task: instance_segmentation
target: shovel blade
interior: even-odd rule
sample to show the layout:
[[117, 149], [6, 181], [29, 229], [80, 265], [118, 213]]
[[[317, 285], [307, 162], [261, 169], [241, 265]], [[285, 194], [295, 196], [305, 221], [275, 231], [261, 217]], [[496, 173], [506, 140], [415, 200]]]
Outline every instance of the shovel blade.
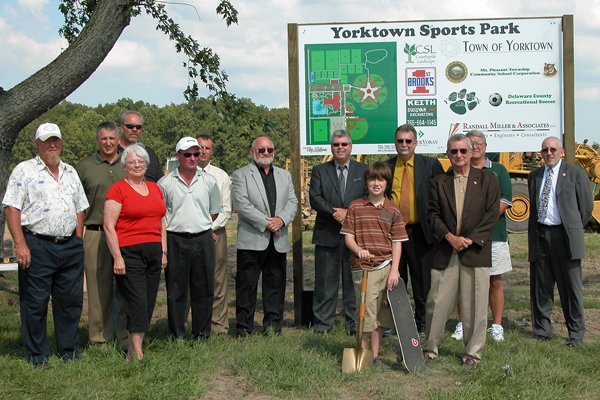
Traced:
[[360, 371], [367, 367], [373, 367], [374, 354], [372, 350], [368, 350], [360, 348], [345, 348], [343, 353], [342, 368], [342, 372], [346, 373], [356, 371]]

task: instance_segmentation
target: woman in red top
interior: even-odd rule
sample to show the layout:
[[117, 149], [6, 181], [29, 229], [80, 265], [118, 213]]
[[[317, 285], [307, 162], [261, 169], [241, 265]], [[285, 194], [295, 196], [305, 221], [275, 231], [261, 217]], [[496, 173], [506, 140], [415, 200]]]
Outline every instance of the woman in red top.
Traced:
[[144, 334], [148, 331], [156, 299], [161, 272], [167, 265], [167, 247], [164, 215], [166, 211], [162, 192], [157, 184], [144, 181], [144, 175], [149, 163], [148, 154], [142, 144], [132, 144], [122, 152], [120, 161], [127, 174], [127, 178], [112, 185], [108, 190], [104, 210], [104, 228], [108, 245], [114, 260], [114, 272], [116, 276], [116, 282], [127, 316], [127, 328], [129, 332], [129, 343], [126, 361], [132, 361], [134, 352], [139, 360], [143, 359], [142, 345]]

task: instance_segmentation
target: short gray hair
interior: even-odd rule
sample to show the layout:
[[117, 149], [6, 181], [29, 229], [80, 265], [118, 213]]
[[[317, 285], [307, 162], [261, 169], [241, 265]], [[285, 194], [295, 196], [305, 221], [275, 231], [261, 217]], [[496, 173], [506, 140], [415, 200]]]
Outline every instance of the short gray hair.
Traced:
[[350, 134], [345, 130], [336, 130], [331, 134], [330, 143], [333, 143], [333, 139], [336, 138], [348, 137], [348, 143], [351, 144], [352, 144], [352, 140]]
[[125, 111], [121, 116], [121, 125], [123, 125], [126, 118], [129, 114], [134, 114], [141, 118], [140, 119], [142, 125], [144, 124], [144, 120], [142, 115], [138, 112], [134, 110], [127, 110], [129, 111]]
[[480, 138], [483, 139], [484, 144], [487, 144], [486, 137], [481, 131], [477, 130], [472, 130], [466, 133], [467, 136], [472, 135]]
[[126, 164], [127, 157], [132, 153], [134, 153], [145, 161], [148, 166], [150, 162], [149, 157], [144, 145], [140, 143], [135, 143], [125, 148], [122, 152], [121, 155], [120, 163], [123, 168], [125, 168]]
[[119, 131], [115, 123], [111, 121], [106, 121], [99, 124], [96, 129], [97, 136], [95, 137], [99, 138], [100, 134], [100, 130], [104, 129], [105, 130], [109, 132], [116, 132], [117, 138], [120, 136]]
[[448, 138], [447, 145], [447, 150], [451, 149], [450, 148], [450, 144], [453, 142], [456, 142], [464, 140], [467, 140], [468, 145], [468, 149], [471, 150], [472, 148], [472, 142], [465, 134], [459, 133], [457, 133], [452, 135]]

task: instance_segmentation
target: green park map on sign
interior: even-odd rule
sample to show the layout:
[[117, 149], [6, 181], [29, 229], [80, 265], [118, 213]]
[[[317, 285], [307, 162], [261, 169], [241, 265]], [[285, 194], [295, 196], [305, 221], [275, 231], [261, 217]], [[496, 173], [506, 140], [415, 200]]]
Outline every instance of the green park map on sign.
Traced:
[[391, 143], [398, 123], [396, 42], [387, 43], [324, 44], [305, 45], [306, 59], [306, 73], [307, 145], [328, 145], [330, 141], [330, 133], [341, 128], [349, 132], [354, 144]]

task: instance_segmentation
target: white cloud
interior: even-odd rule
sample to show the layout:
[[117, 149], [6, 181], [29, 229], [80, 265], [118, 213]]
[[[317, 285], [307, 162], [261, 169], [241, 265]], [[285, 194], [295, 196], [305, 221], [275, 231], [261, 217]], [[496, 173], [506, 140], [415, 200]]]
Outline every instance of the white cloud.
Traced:
[[44, 7], [48, 4], [48, 0], [17, 0], [18, 5], [23, 8], [27, 10], [34, 15], [36, 19], [43, 21], [47, 21], [47, 17], [44, 14]]
[[597, 87], [592, 87], [583, 89], [579, 89], [575, 91], [575, 96], [577, 100], [595, 101], [600, 100], [600, 87], [596, 86]]

